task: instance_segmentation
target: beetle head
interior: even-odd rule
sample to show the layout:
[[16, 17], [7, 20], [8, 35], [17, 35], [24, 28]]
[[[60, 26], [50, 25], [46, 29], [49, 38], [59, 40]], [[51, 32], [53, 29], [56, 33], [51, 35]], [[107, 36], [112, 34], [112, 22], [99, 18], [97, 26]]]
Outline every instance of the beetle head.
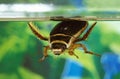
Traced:
[[51, 46], [51, 48], [53, 52], [55, 55], [59, 55], [63, 52], [65, 51], [66, 47], [66, 45], [62, 43], [53, 43]]

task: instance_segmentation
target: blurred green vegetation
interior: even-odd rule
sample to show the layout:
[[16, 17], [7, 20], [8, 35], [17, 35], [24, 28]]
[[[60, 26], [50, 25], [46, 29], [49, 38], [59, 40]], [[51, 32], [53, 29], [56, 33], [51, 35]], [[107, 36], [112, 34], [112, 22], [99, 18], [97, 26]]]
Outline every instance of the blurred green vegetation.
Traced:
[[[60, 72], [62, 72], [63, 65], [62, 64], [64, 64], [64, 60], [61, 59], [61, 60], [52, 61], [51, 59], [48, 61], [41, 62], [37, 61], [42, 57], [43, 46], [45, 46], [39, 40], [34, 37], [29, 28], [27, 24], [27, 22], [0, 22], [0, 25], [3, 25], [0, 28], [0, 78], [5, 79], [24, 79], [29, 79], [27, 78], [34, 79], [32, 78], [39, 79], [43, 79], [42, 75], [43, 76], [48, 79], [55, 79], [59, 77], [60, 77]], [[61, 71], [56, 71], [55, 67], [61, 69]], [[61, 61], [62, 61], [61, 65], [62, 66], [56, 65]], [[42, 26], [46, 25], [46, 23], [41, 23], [41, 27]], [[58, 73], [55, 78], [54, 74], [57, 73]], [[43, 35], [45, 33], [44, 31]], [[50, 75], [53, 74], [52, 76]], [[47, 28], [46, 30], [48, 30]], [[47, 67], [47, 71], [46, 69]], [[41, 28], [42, 30], [42, 27]], [[51, 73], [52, 72], [54, 73]]]

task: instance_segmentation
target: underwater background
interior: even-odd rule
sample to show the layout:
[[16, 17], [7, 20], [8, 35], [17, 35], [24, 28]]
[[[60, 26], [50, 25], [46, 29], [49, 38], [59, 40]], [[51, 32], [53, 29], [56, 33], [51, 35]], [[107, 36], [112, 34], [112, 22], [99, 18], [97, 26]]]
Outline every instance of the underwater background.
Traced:
[[[0, 3], [0, 58], [0, 79], [120, 79], [120, 23], [119, 19], [120, 9], [119, 0], [105, 0], [101, 1], [97, 0], [46, 0], [12, 0], [1, 0]], [[118, 18], [118, 20], [114, 21], [108, 19], [108, 21], [97, 21], [97, 23], [86, 41], [78, 42], [84, 44], [87, 48], [89, 50], [101, 55], [101, 57], [89, 54], [85, 54], [83, 50], [81, 48], [77, 48], [74, 53], [79, 56], [79, 60], [75, 56], [71, 56], [66, 52], [64, 53], [59, 56], [55, 56], [51, 51], [48, 52], [49, 56], [42, 62], [39, 62], [39, 60], [43, 55], [43, 47], [49, 45], [49, 43], [38, 39], [36, 37], [32, 32], [28, 26], [28, 21], [11, 21], [3, 21], [3, 18], [37, 18], [42, 17], [44, 16], [65, 16], [69, 17], [76, 16], [95, 16], [103, 18], [105, 17], [110, 18]], [[38, 21], [34, 21], [35, 25], [40, 29], [40, 33], [45, 36], [48, 37], [50, 32], [55, 25], [61, 21], [47, 21], [49, 20], [40, 21], [36, 20]], [[89, 21], [88, 20], [89, 24], [88, 26], [92, 25], [95, 21], [93, 20], [94, 21]]]

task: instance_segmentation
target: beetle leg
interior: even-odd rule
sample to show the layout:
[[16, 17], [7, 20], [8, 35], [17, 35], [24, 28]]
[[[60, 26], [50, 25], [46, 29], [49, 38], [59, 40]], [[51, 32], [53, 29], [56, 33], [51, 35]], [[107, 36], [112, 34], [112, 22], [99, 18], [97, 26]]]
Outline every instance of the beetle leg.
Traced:
[[70, 54], [68, 55], [73, 55], [77, 57], [75, 58], [80, 58], [72, 51], [67, 52]]
[[[72, 46], [73, 47], [69, 49], [71, 50], [72, 48], [72, 50], [79, 47], [82, 47], [85, 53], [92, 54], [97, 56], [101, 56], [100, 55], [90, 51], [87, 51], [87, 48], [82, 44], [75, 44]], [[71, 53], [70, 51], [69, 54]], [[73, 52], [73, 54], [74, 54], [74, 53]]]
[[73, 52], [75, 48], [76, 50], [77, 46], [75, 45], [76, 44], [72, 45], [69, 49], [68, 53], [71, 55], [77, 56], [76, 57], [76, 58], [80, 58]]
[[50, 50], [50, 47], [49, 46], [45, 46], [43, 54], [43, 57], [39, 60], [42, 61], [48, 56], [47, 52], [49, 48]]
[[82, 47], [85, 53], [92, 54], [98, 56], [102, 56], [100, 55], [95, 53], [87, 50], [87, 48], [82, 44], [76, 44], [80, 47]]
[[39, 33], [39, 29], [31, 22], [28, 23], [28, 24], [32, 31], [39, 39], [43, 40], [48, 41], [48, 38], [45, 37]]
[[78, 39], [74, 41], [76, 42], [86, 40], [89, 35], [91, 32], [93, 28], [96, 24], [98, 22], [96, 22], [91, 25], [91, 26], [83, 36], [82, 38], [78, 38]]

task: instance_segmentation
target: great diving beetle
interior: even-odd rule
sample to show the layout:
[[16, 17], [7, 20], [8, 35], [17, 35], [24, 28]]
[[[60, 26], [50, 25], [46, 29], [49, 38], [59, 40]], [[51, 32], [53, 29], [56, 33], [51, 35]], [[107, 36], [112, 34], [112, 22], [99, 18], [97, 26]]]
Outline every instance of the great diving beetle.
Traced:
[[45, 37], [41, 34], [40, 33], [39, 29], [31, 22], [28, 23], [28, 24], [32, 31], [38, 38], [42, 40], [50, 42], [49, 43], [49, 45], [44, 47], [43, 58], [42, 56], [41, 61], [45, 59], [48, 55], [47, 52], [50, 48], [51, 49], [55, 55], [59, 55], [61, 54], [67, 49], [69, 54], [72, 55], [76, 56], [78, 59], [78, 56], [74, 53], [74, 49], [78, 48], [79, 47], [83, 48], [84, 52], [89, 54], [93, 54], [99, 56], [100, 56], [100, 55], [90, 51], [88, 51], [86, 47], [84, 47], [86, 46], [80, 43], [77, 43], [77, 42], [86, 40], [86, 39], [89, 35], [93, 28], [96, 24], [98, 22], [93, 23], [91, 26], [82, 37], [80, 37], [83, 32], [87, 29], [88, 25], [88, 21], [84, 21], [72, 20], [64, 20], [66, 21], [62, 21], [55, 26], [50, 33], [50, 36], [49, 37]]

